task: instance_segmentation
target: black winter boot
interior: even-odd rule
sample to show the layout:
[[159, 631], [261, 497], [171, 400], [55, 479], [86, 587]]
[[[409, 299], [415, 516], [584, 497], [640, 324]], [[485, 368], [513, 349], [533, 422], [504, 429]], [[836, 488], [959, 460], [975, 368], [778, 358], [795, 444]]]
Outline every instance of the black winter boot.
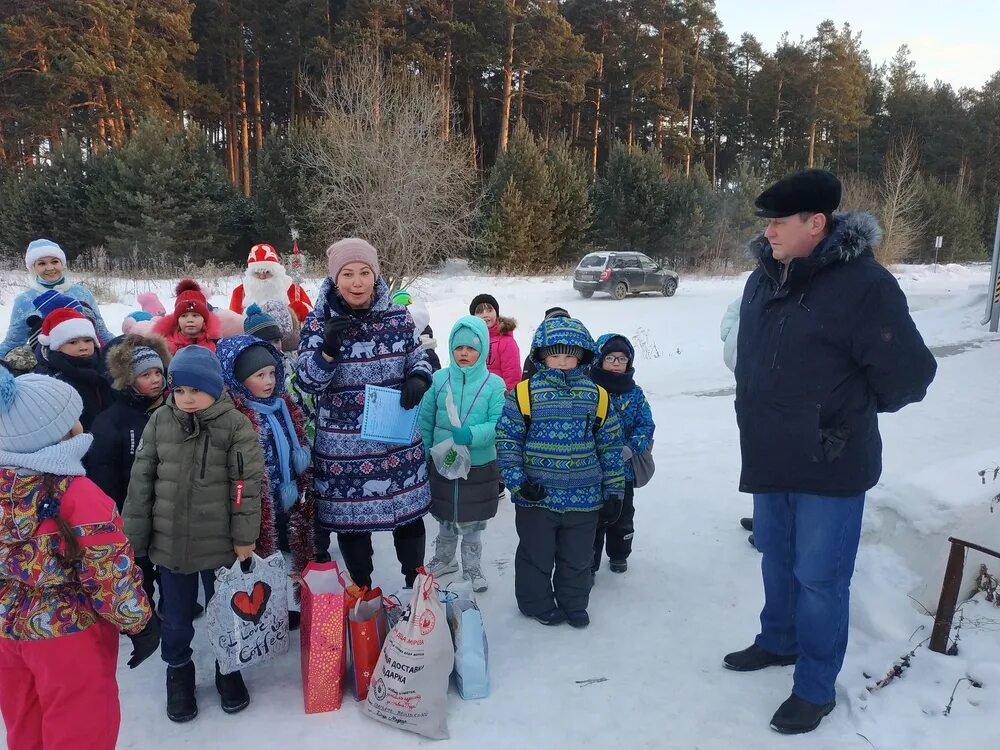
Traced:
[[753, 518], [749, 517], [745, 517], [740, 519], [740, 523], [743, 529], [747, 531], [753, 531]]
[[754, 671], [773, 666], [787, 666], [794, 665], [797, 660], [797, 655], [780, 655], [772, 653], [754, 644], [743, 650], [727, 654], [724, 658], [724, 666], [728, 669], [735, 671]]
[[250, 702], [250, 697], [240, 672], [238, 671], [225, 675], [221, 674], [218, 662], [215, 663], [215, 677], [216, 687], [221, 697], [221, 705], [224, 712], [231, 714], [239, 712], [246, 708]]
[[196, 717], [198, 713], [195, 691], [195, 665], [191, 661], [180, 667], [167, 667], [166, 679], [167, 701], [167, 715], [170, 720], [179, 723], [190, 721]]
[[809, 732], [817, 728], [823, 718], [831, 712], [836, 704], [835, 700], [824, 704], [815, 704], [801, 698], [793, 693], [776, 711], [770, 723], [771, 728], [782, 734], [799, 734]]

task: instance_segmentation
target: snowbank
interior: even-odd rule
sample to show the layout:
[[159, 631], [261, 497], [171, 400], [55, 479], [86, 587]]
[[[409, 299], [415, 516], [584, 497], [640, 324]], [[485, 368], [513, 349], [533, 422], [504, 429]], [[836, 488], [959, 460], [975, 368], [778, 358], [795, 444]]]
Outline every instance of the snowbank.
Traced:
[[[488, 290], [519, 323], [515, 336], [524, 353], [545, 308], [561, 304], [598, 334], [614, 330], [637, 340], [637, 379], [650, 397], [658, 429], [655, 449], [658, 470], [651, 485], [637, 492], [635, 549], [627, 575], [600, 571], [590, 610], [594, 623], [587, 631], [543, 627], [518, 615], [514, 601], [512, 561], [516, 544], [511, 506], [506, 502], [484, 535], [484, 569], [492, 587], [480, 597], [490, 642], [494, 690], [489, 699], [467, 702], [451, 697], [449, 748], [644, 748], [772, 748], [789, 741], [801, 748], [994, 748], [1000, 746], [1000, 637], [1000, 610], [979, 597], [962, 606], [959, 656], [934, 655], [918, 644], [929, 635], [945, 562], [949, 534], [1000, 549], [1000, 507], [991, 514], [989, 499], [1000, 483], [982, 484], [977, 471], [1000, 463], [1000, 339], [980, 326], [990, 270], [984, 266], [895, 267], [921, 331], [939, 359], [939, 374], [924, 402], [880, 419], [885, 446], [883, 479], [869, 495], [853, 593], [851, 643], [838, 684], [838, 707], [814, 734], [783, 741], [768, 728], [769, 717], [791, 689], [791, 668], [739, 675], [721, 668], [721, 655], [749, 644], [757, 631], [761, 594], [759, 559], [737, 521], [750, 512], [750, 498], [737, 492], [739, 457], [731, 375], [722, 362], [718, 325], [727, 304], [741, 292], [744, 278], [682, 278], [675, 298], [580, 299], [567, 277], [497, 278], [474, 274], [463, 264], [452, 263], [410, 289], [429, 306], [439, 343], [475, 294]], [[196, 644], [201, 714], [191, 725], [172, 725], [165, 717], [162, 665], [152, 660], [135, 671], [120, 670], [123, 711], [122, 748], [180, 747], [235, 748], [264, 743], [306, 749], [350, 743], [364, 748], [415, 747], [426, 742], [369, 721], [349, 698], [340, 712], [306, 717], [302, 712], [296, 635], [289, 656], [246, 674], [253, 704], [236, 718], [222, 715], [214, 689], [209, 645], [200, 626]], [[138, 292], [154, 287], [169, 307], [173, 282], [113, 281], [120, 302], [101, 306], [111, 330], [118, 331]], [[389, 535], [376, 535], [376, 583], [391, 591], [402, 584]], [[869, 691], [899, 658], [916, 648], [908, 669], [882, 689]], [[212, 303], [225, 307], [236, 278], [212, 284]], [[0, 293], [0, 326], [6, 325], [12, 293], [9, 287]], [[956, 682], [968, 675], [984, 687], [959, 683], [949, 717], [942, 715]], [[428, 521], [429, 545], [437, 529]]]

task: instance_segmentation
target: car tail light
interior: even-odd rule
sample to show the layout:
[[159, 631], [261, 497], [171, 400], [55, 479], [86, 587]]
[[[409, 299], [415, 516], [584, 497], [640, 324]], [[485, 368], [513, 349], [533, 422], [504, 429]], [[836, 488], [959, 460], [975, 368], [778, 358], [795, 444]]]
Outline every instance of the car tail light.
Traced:
[[601, 273], [600, 278], [602, 281], [606, 281], [611, 278], [612, 273], [610, 269], [606, 269]]

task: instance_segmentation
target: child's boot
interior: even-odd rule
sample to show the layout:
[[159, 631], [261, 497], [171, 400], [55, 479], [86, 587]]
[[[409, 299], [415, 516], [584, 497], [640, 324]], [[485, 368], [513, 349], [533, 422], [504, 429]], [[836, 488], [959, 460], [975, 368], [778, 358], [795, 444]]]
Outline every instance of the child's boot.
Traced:
[[221, 697], [221, 706], [224, 712], [231, 714], [241, 711], [249, 705], [250, 699], [248, 692], [240, 672], [238, 671], [225, 675], [221, 674], [218, 662], [215, 663], [215, 677], [216, 687]]
[[467, 542], [463, 540], [461, 544], [461, 549], [463, 576], [465, 580], [470, 581], [474, 592], [479, 593], [488, 590], [488, 583], [481, 571], [482, 542]]
[[435, 541], [435, 554], [426, 567], [428, 573], [436, 578], [453, 573], [458, 571], [458, 563], [455, 557], [458, 540], [457, 536], [448, 536], [439, 533]]
[[198, 713], [195, 692], [195, 665], [191, 661], [180, 667], [167, 667], [166, 679], [167, 701], [167, 715], [170, 720], [178, 723], [190, 721], [196, 717]]

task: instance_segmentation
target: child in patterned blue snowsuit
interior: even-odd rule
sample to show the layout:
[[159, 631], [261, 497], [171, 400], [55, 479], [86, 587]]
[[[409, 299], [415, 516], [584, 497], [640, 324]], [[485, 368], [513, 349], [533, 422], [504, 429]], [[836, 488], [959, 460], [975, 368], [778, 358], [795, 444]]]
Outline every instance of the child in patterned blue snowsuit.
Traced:
[[593, 573], [598, 572], [606, 544], [611, 572], [624, 573], [627, 569], [627, 559], [631, 553], [634, 530], [634, 501], [635, 480], [631, 458], [642, 455], [651, 444], [655, 427], [650, 407], [641, 387], [634, 383], [634, 348], [627, 338], [619, 334], [606, 334], [598, 339], [597, 344], [600, 354], [590, 370], [591, 378], [609, 392], [611, 406], [618, 414], [622, 423], [624, 438], [623, 457], [626, 483], [621, 512], [617, 519], [598, 526], [594, 547]]

